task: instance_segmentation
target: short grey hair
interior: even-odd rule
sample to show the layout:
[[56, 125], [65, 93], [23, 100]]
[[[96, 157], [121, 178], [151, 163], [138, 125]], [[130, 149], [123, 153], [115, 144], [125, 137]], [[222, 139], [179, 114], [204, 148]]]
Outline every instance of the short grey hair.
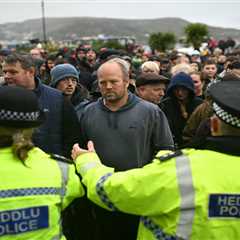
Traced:
[[97, 71], [97, 75], [98, 75], [100, 70], [101, 70], [101, 66], [102, 66], [106, 63], [114, 63], [118, 64], [121, 70], [125, 80], [128, 80], [129, 78], [129, 73], [130, 67], [128, 62], [120, 58], [116, 57], [117, 58], [113, 58], [107, 61], [101, 65]]

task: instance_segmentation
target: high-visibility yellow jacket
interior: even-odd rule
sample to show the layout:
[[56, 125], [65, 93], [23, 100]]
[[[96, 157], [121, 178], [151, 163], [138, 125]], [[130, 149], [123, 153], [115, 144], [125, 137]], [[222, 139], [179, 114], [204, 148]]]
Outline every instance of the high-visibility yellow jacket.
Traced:
[[42, 240], [65, 239], [61, 230], [61, 211], [67, 207], [74, 198], [84, 196], [84, 190], [75, 172], [74, 166], [69, 164], [52, 159], [45, 153], [38, 148], [34, 148], [30, 150], [29, 155], [24, 164], [12, 154], [11, 148], [2, 148], [0, 151], [0, 162], [1, 166], [0, 171], [0, 239], [7, 240], [14, 239], [40, 239]]
[[[208, 240], [212, 239], [231, 240], [240, 239], [240, 183], [239, 179], [240, 157], [207, 150], [184, 149], [181, 154], [173, 154], [169, 156], [161, 156], [162, 162], [156, 159], [150, 164], [140, 169], [135, 169], [123, 172], [114, 173], [114, 169], [102, 165], [95, 153], [87, 153], [78, 157], [76, 162], [78, 171], [83, 176], [83, 183], [87, 186], [88, 192], [88, 197], [97, 204], [112, 211], [121, 211], [142, 216], [140, 222], [138, 234], [138, 240], [169, 239], [181, 239]], [[156, 156], [160, 157], [160, 153]]]

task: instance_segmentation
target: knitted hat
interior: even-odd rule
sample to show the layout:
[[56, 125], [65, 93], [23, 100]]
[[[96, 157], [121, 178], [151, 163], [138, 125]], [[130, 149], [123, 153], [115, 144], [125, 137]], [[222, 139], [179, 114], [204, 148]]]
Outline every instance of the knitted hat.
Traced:
[[38, 126], [45, 120], [44, 112], [40, 110], [37, 96], [34, 92], [20, 87], [6, 86], [2, 86], [4, 87], [0, 87], [0, 126], [10, 127], [25, 128], [30, 128]]
[[50, 73], [51, 75], [51, 81], [50, 86], [55, 87], [57, 86], [58, 82], [67, 77], [73, 77], [78, 80], [79, 80], [79, 76], [80, 72], [78, 72], [74, 66], [70, 64], [66, 63], [65, 64], [61, 64], [57, 65], [51, 69]]

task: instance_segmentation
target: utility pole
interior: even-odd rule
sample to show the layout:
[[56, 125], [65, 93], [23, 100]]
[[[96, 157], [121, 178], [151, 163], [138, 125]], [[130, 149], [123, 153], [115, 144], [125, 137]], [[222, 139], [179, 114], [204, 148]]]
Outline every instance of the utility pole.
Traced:
[[43, 35], [43, 39], [44, 43], [47, 43], [46, 27], [45, 15], [45, 11], [44, 0], [41, 1], [42, 13], [42, 25]]

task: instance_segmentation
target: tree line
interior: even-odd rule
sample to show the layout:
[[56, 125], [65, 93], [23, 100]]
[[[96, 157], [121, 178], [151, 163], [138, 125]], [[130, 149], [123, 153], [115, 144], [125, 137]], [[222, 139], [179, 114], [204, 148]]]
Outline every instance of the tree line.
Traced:
[[[186, 42], [187, 44], [191, 44], [195, 49], [199, 49], [199, 48], [204, 40], [208, 35], [209, 34], [207, 26], [203, 24], [197, 23], [192, 23], [194, 24], [190, 24], [185, 27], [184, 31], [186, 38]], [[177, 41], [175, 34], [171, 32], [160, 32], [156, 33], [153, 33], [150, 35], [148, 43], [150, 47], [154, 50], [163, 51], [163, 52], [174, 47]]]

